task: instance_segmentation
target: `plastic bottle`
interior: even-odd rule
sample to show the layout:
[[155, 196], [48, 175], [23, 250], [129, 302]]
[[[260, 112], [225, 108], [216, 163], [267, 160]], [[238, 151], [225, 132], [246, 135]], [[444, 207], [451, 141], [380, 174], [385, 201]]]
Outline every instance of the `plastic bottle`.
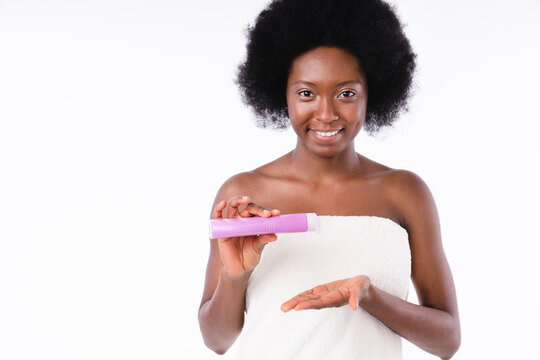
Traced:
[[209, 235], [211, 239], [256, 235], [275, 233], [288, 233], [312, 231], [318, 231], [319, 223], [316, 213], [296, 213], [277, 216], [266, 217], [253, 217], [222, 219], [211, 219], [209, 222]]

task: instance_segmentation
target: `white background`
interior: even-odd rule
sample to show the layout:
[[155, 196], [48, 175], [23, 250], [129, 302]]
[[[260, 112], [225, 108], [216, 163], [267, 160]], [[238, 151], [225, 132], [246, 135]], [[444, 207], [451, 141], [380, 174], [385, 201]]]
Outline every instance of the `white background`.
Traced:
[[[281, 133], [255, 128], [251, 112], [242, 103], [233, 82], [236, 66], [244, 58], [244, 29], [264, 6], [267, 0], [185, 2], [168, 0], [84, 0], [76, 1], [0, 0], [0, 359], [209, 359], [218, 357], [204, 347], [196, 319], [208, 253], [207, 222], [216, 191], [229, 176], [255, 168], [293, 149], [296, 135], [291, 130]], [[398, 11], [418, 57], [417, 91], [408, 114], [402, 116], [396, 127], [371, 138], [362, 133], [356, 140], [357, 151], [391, 167], [409, 169], [420, 175], [432, 189], [440, 212], [444, 244], [456, 283], [462, 326], [462, 346], [454, 359], [489, 358], [493, 359], [526, 358], [537, 352], [535, 328], [539, 320], [538, 259], [539, 147], [537, 139], [540, 49], [540, 3], [536, 1], [398, 1]], [[405, 359], [434, 359], [404, 340]]]

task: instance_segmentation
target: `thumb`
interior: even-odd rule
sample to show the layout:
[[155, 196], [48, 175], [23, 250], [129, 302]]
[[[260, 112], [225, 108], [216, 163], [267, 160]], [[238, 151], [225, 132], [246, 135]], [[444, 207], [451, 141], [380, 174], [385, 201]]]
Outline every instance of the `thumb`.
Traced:
[[357, 282], [352, 286], [350, 287], [350, 291], [349, 304], [351, 308], [354, 312], [358, 307], [359, 302], [360, 298], [360, 293], [362, 292], [363, 288], [363, 283]]
[[273, 241], [277, 240], [277, 235], [275, 234], [264, 234], [259, 236], [259, 240], [261, 243], [266, 244]]
[[265, 234], [258, 236], [257, 240], [254, 244], [254, 249], [257, 253], [261, 254], [262, 251], [266, 245], [267, 244], [276, 240], [278, 235], [274, 234]]

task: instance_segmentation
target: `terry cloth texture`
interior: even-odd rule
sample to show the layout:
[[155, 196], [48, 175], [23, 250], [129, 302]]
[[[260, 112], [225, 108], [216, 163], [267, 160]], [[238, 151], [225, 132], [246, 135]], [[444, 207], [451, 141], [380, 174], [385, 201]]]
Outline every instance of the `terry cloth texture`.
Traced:
[[246, 294], [246, 315], [242, 333], [227, 354], [227, 358], [242, 359], [300, 360], [305, 359], [378, 360], [402, 358], [401, 337], [361, 308], [353, 311], [348, 305], [336, 308], [282, 312], [280, 308], [281, 304], [300, 293], [322, 284], [359, 275], [367, 275], [375, 286], [403, 299], [407, 298], [411, 268], [411, 258], [407, 231], [390, 219], [371, 216], [319, 216], [320, 227], [318, 232], [278, 234], [277, 241], [269, 244], [265, 247], [259, 264], [251, 275]]

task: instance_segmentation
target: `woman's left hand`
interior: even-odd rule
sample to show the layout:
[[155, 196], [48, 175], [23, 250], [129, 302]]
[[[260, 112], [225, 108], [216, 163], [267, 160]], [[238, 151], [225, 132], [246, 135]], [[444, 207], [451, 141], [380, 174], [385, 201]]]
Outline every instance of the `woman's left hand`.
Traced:
[[353, 310], [357, 309], [359, 302], [365, 295], [371, 284], [370, 280], [367, 276], [361, 275], [352, 278], [340, 280], [317, 286], [312, 289], [301, 293], [292, 298], [281, 305], [281, 311], [286, 312], [292, 309], [298, 310], [311, 309], [317, 309], [333, 307], [340, 307], [348, 303]]

